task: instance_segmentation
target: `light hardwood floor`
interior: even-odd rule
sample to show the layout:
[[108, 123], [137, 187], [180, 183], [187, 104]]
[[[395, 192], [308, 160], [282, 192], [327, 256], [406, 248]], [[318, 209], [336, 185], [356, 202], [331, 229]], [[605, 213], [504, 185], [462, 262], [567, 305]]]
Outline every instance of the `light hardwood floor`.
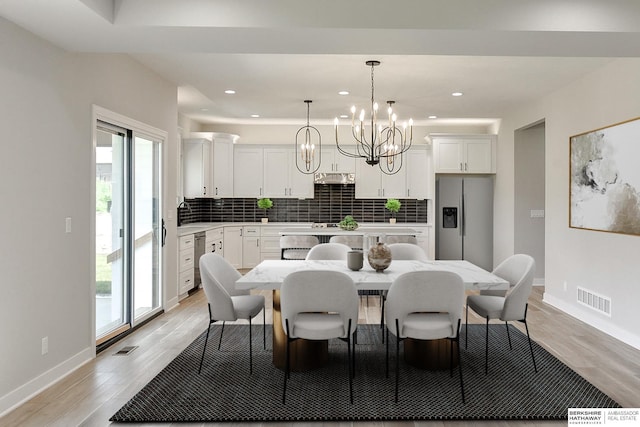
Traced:
[[[179, 307], [158, 317], [118, 343], [99, 354], [97, 358], [0, 419], [0, 426], [99, 426], [110, 425], [108, 419], [204, 330], [207, 324], [206, 300], [203, 291], [198, 291], [181, 302]], [[531, 295], [528, 316], [532, 337], [542, 346], [625, 407], [640, 407], [640, 351], [618, 341], [541, 302], [544, 288], [536, 287]], [[296, 423], [296, 425], [329, 426], [371, 425], [380, 427], [409, 426], [449, 427], [478, 426], [531, 426], [566, 425], [566, 422], [517, 421], [457, 422], [429, 422], [327, 423]], [[380, 310], [377, 297], [369, 297], [367, 304], [363, 297], [361, 307], [361, 322], [375, 323], [379, 321]], [[128, 356], [113, 356], [117, 350], [128, 345], [140, 346]], [[235, 424], [179, 424], [179, 426], [205, 426], [221, 425], [230, 426]], [[267, 319], [271, 319], [270, 306], [270, 292], [263, 292], [268, 301]], [[288, 426], [295, 423], [263, 423], [270, 427]], [[237, 425], [248, 427], [264, 425], [243, 423]], [[482, 322], [479, 318], [473, 316], [473, 322]], [[262, 316], [257, 316], [256, 322], [261, 321]]]

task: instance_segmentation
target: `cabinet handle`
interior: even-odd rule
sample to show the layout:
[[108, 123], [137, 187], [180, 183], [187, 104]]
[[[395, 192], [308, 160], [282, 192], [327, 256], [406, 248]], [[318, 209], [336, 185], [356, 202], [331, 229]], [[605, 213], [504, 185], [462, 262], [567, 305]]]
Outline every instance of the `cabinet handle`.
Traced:
[[465, 171], [468, 171], [468, 165], [466, 161], [465, 164]]
[[218, 195], [218, 187], [215, 187], [215, 195]]
[[204, 188], [204, 190], [203, 194], [206, 195], [207, 193], [207, 187], [206, 186], [202, 188]]
[[463, 171], [463, 165], [461, 161], [460, 166], [460, 170]]
[[407, 197], [410, 197], [410, 189], [407, 189]]
[[191, 258], [185, 258], [185, 261], [191, 261]]
[[259, 247], [260, 246], [259, 243], [259, 239], [256, 239], [256, 246]]

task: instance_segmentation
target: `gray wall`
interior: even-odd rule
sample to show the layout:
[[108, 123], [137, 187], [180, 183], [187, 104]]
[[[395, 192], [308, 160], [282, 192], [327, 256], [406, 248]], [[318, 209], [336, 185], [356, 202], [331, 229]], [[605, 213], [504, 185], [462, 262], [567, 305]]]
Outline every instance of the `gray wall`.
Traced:
[[536, 262], [536, 270], [535, 279], [536, 283], [544, 283], [545, 271], [545, 229], [544, 218], [532, 217], [531, 210], [545, 210], [545, 127], [544, 122], [515, 131], [514, 162], [515, 166], [514, 183], [515, 192], [514, 199], [515, 206], [514, 211], [514, 253], [525, 253], [533, 256]]

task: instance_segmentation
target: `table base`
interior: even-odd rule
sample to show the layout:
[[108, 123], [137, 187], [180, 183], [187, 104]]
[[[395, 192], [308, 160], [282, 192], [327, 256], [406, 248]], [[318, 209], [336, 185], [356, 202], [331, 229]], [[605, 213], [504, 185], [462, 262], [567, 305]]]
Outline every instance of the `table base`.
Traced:
[[[328, 341], [324, 340], [310, 340], [298, 339], [290, 344], [290, 369], [293, 371], [304, 371], [316, 369], [325, 365], [328, 361]], [[286, 366], [286, 355], [287, 337], [282, 325], [280, 306], [280, 294], [279, 290], [273, 290], [273, 340], [272, 344], [273, 352], [273, 365], [280, 369], [285, 370]]]
[[[407, 363], [418, 368], [430, 370], [443, 370], [450, 369], [450, 360], [451, 345], [450, 340], [446, 339], [432, 340], [420, 340], [408, 338], [404, 340], [404, 358]], [[457, 343], [453, 342], [453, 367], [457, 367], [458, 364]]]

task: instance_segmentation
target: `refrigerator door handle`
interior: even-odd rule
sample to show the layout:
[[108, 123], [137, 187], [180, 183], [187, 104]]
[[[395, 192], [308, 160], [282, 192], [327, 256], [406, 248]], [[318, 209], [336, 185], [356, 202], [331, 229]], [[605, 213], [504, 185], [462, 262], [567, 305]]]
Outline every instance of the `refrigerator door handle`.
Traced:
[[460, 212], [461, 218], [461, 223], [460, 232], [461, 236], [465, 236], [466, 235], [465, 224], [466, 215], [465, 206], [465, 200], [464, 193], [462, 193], [461, 198], [461, 214]]

